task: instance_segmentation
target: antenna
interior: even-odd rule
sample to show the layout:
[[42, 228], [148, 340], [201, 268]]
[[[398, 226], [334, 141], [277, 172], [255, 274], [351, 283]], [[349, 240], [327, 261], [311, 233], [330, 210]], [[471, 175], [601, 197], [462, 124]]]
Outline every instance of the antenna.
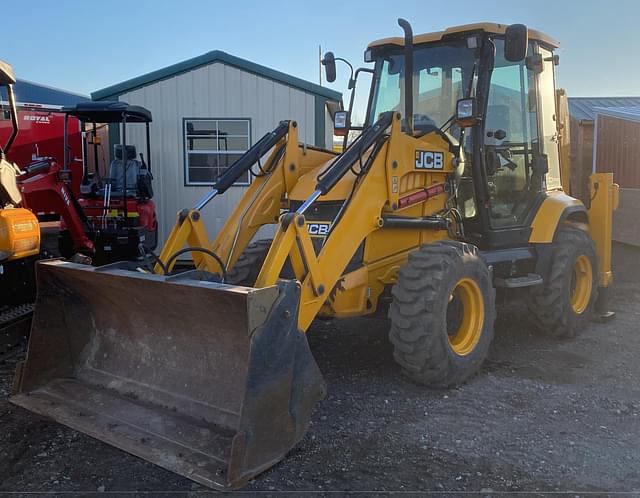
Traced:
[[318, 46], [318, 55], [319, 67], [318, 65], [319, 71], [319, 85], [322, 86], [322, 51], [320, 43]]

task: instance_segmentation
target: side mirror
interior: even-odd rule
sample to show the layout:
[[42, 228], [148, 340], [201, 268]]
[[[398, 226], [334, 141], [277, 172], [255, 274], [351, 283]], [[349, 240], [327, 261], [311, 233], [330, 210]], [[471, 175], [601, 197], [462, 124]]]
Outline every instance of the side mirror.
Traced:
[[528, 30], [526, 26], [522, 24], [514, 24], [507, 27], [505, 34], [504, 55], [505, 59], [510, 62], [518, 62], [522, 60], [527, 56], [528, 40]]
[[348, 134], [350, 127], [350, 120], [348, 111], [337, 111], [334, 116], [334, 135], [339, 136], [345, 136]]
[[326, 78], [327, 82], [334, 82], [336, 78], [336, 70], [335, 57], [332, 52], [327, 52], [321, 62], [325, 69]]
[[475, 98], [467, 98], [465, 99], [461, 99], [457, 101], [456, 110], [456, 124], [461, 128], [474, 126], [479, 120], [477, 110], [477, 103]]

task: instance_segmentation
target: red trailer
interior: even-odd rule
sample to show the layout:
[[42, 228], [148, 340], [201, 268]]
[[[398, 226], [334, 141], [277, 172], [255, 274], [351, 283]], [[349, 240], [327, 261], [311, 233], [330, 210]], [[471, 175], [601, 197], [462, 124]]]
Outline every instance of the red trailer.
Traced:
[[[31, 104], [19, 104], [18, 115], [19, 132], [8, 156], [8, 160], [15, 163], [23, 169], [33, 162], [50, 157], [62, 163], [64, 152], [64, 127], [65, 115], [59, 106]], [[69, 121], [69, 142], [71, 162], [81, 166], [83, 161], [83, 153], [80, 123], [77, 118], [71, 117]], [[4, 143], [10, 134], [12, 129], [11, 122], [3, 112], [0, 121], [0, 142]], [[72, 188], [76, 196], [80, 194], [80, 175], [76, 175], [77, 181], [73, 182]], [[52, 214], [49, 212], [39, 212], [38, 215]]]

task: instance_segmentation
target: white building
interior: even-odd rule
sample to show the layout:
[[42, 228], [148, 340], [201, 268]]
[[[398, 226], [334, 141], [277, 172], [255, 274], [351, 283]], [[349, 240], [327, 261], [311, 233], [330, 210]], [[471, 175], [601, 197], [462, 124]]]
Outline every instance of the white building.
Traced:
[[[341, 101], [340, 93], [220, 51], [214, 51], [91, 93], [93, 100], [118, 100], [148, 108], [154, 117], [151, 126], [151, 163], [159, 224], [159, 247], [165, 241], [180, 209], [191, 207], [210, 189], [216, 175], [265, 134], [273, 130], [282, 119], [297, 120], [300, 140], [314, 146], [331, 148], [333, 125], [326, 109], [326, 103]], [[205, 207], [205, 218], [210, 237], [215, 235], [243, 194], [250, 180], [249, 175]], [[137, 144], [139, 151], [144, 151], [144, 128], [134, 125], [127, 128], [127, 143]], [[114, 127], [110, 130], [110, 144], [119, 143], [119, 130]]]

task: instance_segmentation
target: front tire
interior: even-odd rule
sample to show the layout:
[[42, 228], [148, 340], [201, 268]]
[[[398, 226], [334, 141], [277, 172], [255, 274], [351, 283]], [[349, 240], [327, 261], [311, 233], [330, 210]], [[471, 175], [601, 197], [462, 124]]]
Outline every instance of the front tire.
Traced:
[[439, 388], [451, 387], [462, 383], [476, 373], [487, 355], [492, 340], [495, 314], [495, 294], [489, 270], [478, 254], [477, 247], [465, 243], [450, 241], [443, 241], [423, 246], [409, 255], [408, 262], [399, 270], [398, 281], [392, 291], [393, 299], [389, 312], [391, 323], [389, 336], [394, 348], [394, 358], [408, 377], [419, 383]]
[[559, 232], [553, 244], [553, 253], [547, 279], [542, 285], [531, 288], [528, 305], [537, 328], [544, 333], [558, 337], [574, 337], [579, 330], [583, 328], [592, 312], [597, 296], [597, 261], [594, 242], [587, 232], [573, 228], [566, 228]]
[[252, 287], [256, 281], [271, 245], [273, 239], [261, 239], [249, 244], [242, 253], [233, 267], [228, 273], [226, 281], [232, 284]]

